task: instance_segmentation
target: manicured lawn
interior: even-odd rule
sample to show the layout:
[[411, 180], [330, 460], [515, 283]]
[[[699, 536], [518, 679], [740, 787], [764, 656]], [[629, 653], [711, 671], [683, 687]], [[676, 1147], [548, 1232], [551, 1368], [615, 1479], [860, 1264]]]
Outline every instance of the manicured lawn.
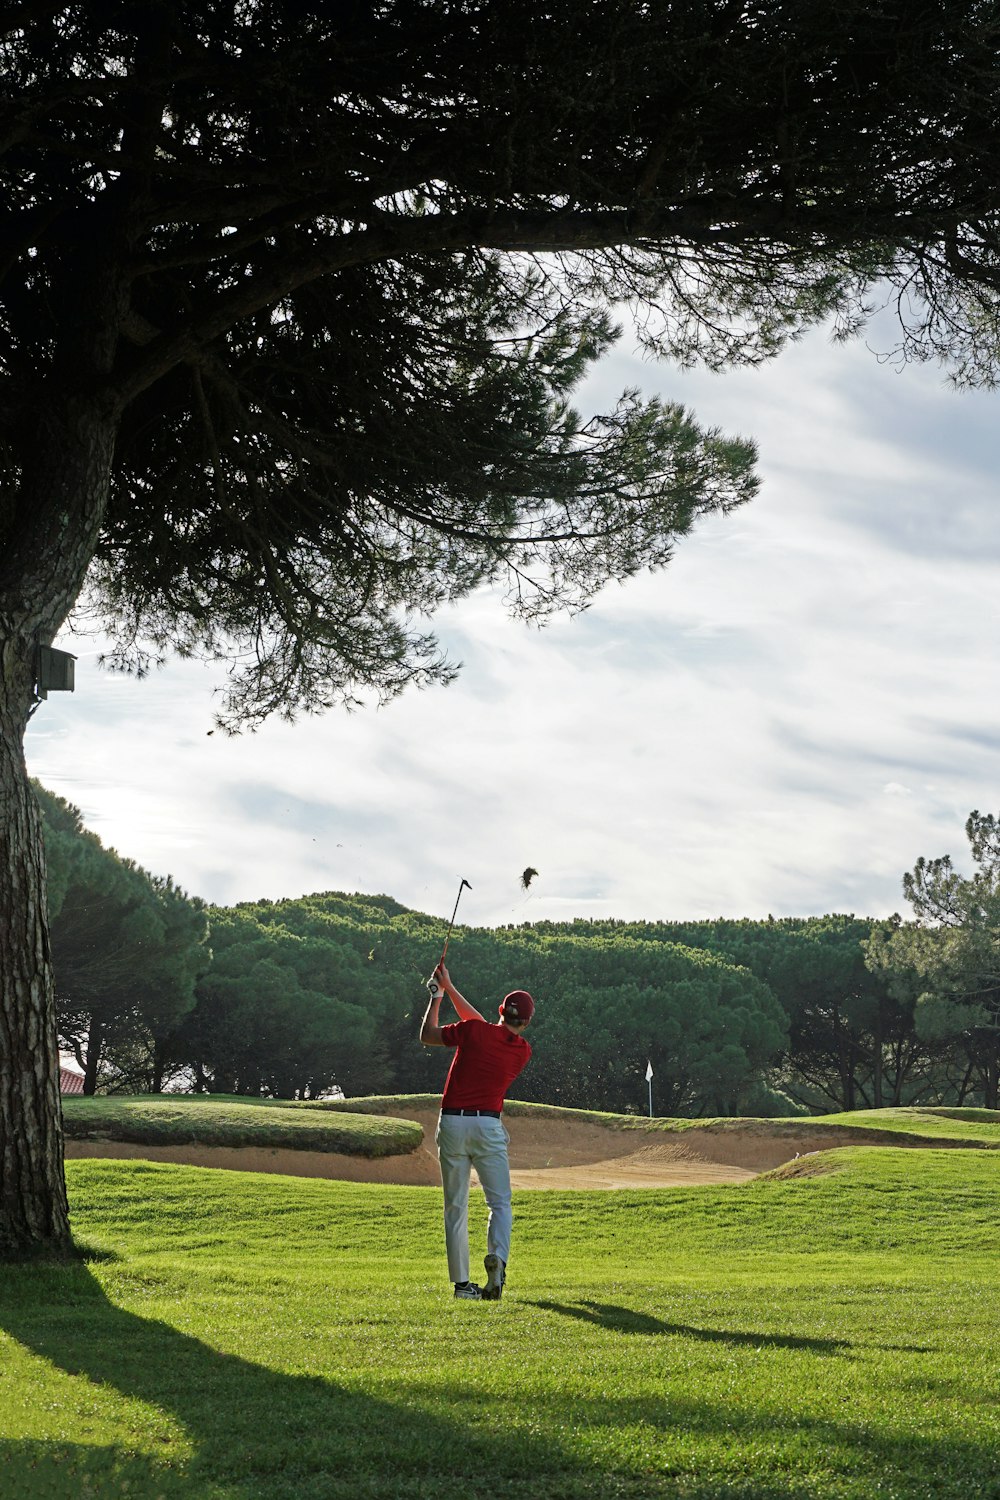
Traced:
[[416, 1123], [371, 1115], [313, 1113], [304, 1109], [257, 1100], [234, 1100], [213, 1095], [167, 1095], [63, 1097], [64, 1132], [70, 1140], [107, 1139], [150, 1145], [188, 1145], [278, 1148], [336, 1152], [375, 1157], [416, 1150], [423, 1136]]
[[[722, 1189], [520, 1194], [508, 1294], [501, 1304], [454, 1303], [446, 1281], [437, 1191], [297, 1180], [129, 1162], [70, 1163], [75, 1228], [102, 1256], [72, 1267], [28, 1266], [0, 1274], [0, 1497], [180, 1496], [210, 1500], [375, 1497], [404, 1500], [681, 1496], [701, 1499], [884, 1496], [984, 1500], [999, 1493], [1000, 1411], [995, 1340], [1000, 1310], [995, 1244], [1000, 1205], [1000, 1157], [989, 1151], [846, 1150], [810, 1161], [834, 1172]], [[472, 1207], [476, 1238], [482, 1238], [482, 1199]]]
[[[557, 1118], [599, 1124], [611, 1129], [673, 1134], [708, 1130], [736, 1133], [746, 1129], [761, 1130], [792, 1141], [804, 1131], [812, 1135], [828, 1133], [833, 1147], [845, 1126], [854, 1132], [871, 1130], [875, 1141], [881, 1133], [903, 1134], [931, 1142], [938, 1138], [942, 1144], [963, 1141], [988, 1149], [1000, 1148], [1000, 1113], [981, 1109], [893, 1108], [862, 1110], [816, 1116], [799, 1116], [768, 1119], [725, 1117], [698, 1119], [625, 1115], [508, 1100], [505, 1105], [507, 1115]], [[440, 1103], [440, 1094], [370, 1096], [345, 1100], [304, 1101], [290, 1107], [306, 1112], [319, 1111], [337, 1114], [376, 1115], [399, 1108], [432, 1109]]]
[[945, 1139], [960, 1139], [977, 1142], [989, 1147], [1000, 1147], [1000, 1112], [982, 1109], [906, 1108], [894, 1109], [881, 1109], [828, 1115], [822, 1118], [828, 1122]]

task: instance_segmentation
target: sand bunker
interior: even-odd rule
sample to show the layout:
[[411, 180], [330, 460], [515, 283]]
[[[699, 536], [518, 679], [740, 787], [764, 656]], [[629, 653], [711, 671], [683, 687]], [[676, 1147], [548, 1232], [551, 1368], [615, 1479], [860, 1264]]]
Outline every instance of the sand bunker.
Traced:
[[[813, 1151], [854, 1144], [910, 1144], [906, 1137], [842, 1127], [825, 1130], [759, 1121], [741, 1122], [740, 1126], [705, 1126], [676, 1133], [613, 1128], [557, 1115], [517, 1114], [506, 1116], [513, 1184], [516, 1189], [626, 1189], [740, 1183]], [[132, 1158], [190, 1165], [353, 1181], [436, 1186], [440, 1180], [434, 1140], [437, 1110], [397, 1110], [392, 1114], [419, 1122], [424, 1132], [424, 1143], [413, 1153], [374, 1159], [342, 1154], [302, 1150], [192, 1146], [150, 1146], [110, 1141], [66, 1141], [66, 1157]]]

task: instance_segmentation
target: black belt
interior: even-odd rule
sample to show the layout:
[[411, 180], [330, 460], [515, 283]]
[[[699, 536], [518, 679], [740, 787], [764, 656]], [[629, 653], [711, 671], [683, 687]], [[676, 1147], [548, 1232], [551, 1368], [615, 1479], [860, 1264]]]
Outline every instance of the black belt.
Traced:
[[441, 1108], [441, 1115], [458, 1116], [485, 1116], [498, 1119], [501, 1118], [501, 1111], [482, 1109], [458, 1108]]

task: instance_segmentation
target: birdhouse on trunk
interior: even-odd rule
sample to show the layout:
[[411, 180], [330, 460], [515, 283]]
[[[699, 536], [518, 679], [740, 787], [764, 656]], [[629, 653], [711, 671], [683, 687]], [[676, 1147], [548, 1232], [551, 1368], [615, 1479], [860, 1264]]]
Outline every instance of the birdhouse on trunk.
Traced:
[[36, 678], [36, 698], [40, 700], [47, 698], [49, 691], [75, 691], [75, 656], [67, 652], [47, 646], [38, 646], [36, 654], [35, 674]]

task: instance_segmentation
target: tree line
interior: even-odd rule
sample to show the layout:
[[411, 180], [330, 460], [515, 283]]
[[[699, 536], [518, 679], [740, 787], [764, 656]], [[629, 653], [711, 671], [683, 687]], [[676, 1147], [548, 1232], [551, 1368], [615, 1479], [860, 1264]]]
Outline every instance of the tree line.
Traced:
[[[877, 921], [852, 915], [675, 923], [590, 919], [455, 931], [449, 953], [460, 988], [489, 1016], [507, 989], [526, 986], [539, 997], [532, 1067], [519, 1079], [518, 1097], [582, 1108], [628, 1111], [644, 1108], [646, 1063], [653, 1064], [655, 1112], [666, 1115], [787, 1114], [922, 1103], [997, 1106], [1000, 1083], [1000, 831], [995, 817], [972, 813], [967, 827], [975, 873], [963, 878], [947, 858], [919, 861], [903, 882], [914, 916]], [[444, 923], [386, 897], [332, 892], [213, 908], [105, 848], [69, 804], [38, 787], [44, 819], [59, 1038], [84, 1069], [85, 1091], [154, 1092], [167, 1088], [284, 1098], [437, 1090], [447, 1060], [415, 1044], [425, 980], [438, 956]]]

